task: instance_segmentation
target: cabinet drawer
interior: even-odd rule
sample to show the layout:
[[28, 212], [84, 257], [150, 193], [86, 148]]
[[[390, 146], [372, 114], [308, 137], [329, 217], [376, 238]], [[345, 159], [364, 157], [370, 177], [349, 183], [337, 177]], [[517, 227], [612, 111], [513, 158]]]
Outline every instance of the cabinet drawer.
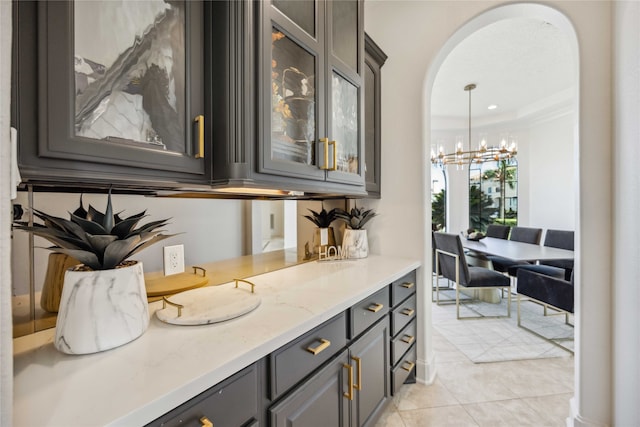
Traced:
[[290, 343], [270, 354], [271, 386], [271, 399], [275, 399], [328, 360], [346, 345], [346, 313], [342, 313], [328, 321]]
[[389, 288], [386, 287], [356, 304], [349, 309], [350, 317], [350, 338], [354, 338], [363, 332], [372, 325], [387, 314], [389, 310]]
[[200, 427], [204, 424], [200, 420], [205, 417], [216, 426], [234, 426], [255, 425], [258, 415], [258, 398], [259, 388], [257, 366], [254, 364], [232, 376], [215, 386], [190, 400], [147, 425], [148, 426], [187, 426]]
[[391, 286], [391, 299], [392, 307], [394, 307], [404, 300], [409, 296], [415, 293], [416, 287], [416, 271], [414, 270], [403, 277], [393, 282]]
[[402, 328], [415, 318], [416, 314], [416, 297], [417, 296], [413, 295], [403, 303], [399, 306], [393, 309], [392, 314], [392, 329], [391, 336], [394, 337], [399, 333]]
[[416, 361], [416, 347], [414, 344], [411, 348], [391, 371], [391, 385], [394, 396], [398, 391], [408, 377], [414, 369]]
[[391, 365], [395, 366], [396, 364], [410, 347], [412, 346], [415, 341], [416, 335], [416, 322], [414, 318], [392, 341], [391, 350]]

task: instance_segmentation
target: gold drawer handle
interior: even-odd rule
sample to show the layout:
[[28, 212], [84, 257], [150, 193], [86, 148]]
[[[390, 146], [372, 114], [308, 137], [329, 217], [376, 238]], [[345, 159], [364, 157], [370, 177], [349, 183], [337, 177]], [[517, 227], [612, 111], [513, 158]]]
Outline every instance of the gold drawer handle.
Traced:
[[415, 339], [415, 337], [410, 335], [406, 335], [400, 340], [408, 344], [411, 344]]
[[241, 282], [249, 284], [251, 287], [251, 293], [254, 293], [254, 290], [255, 284], [247, 280], [241, 279], [234, 279], [235, 283], [235, 288], [238, 288], [238, 283]]
[[314, 356], [318, 354], [327, 348], [331, 345], [330, 341], [326, 339], [320, 339], [321, 344], [314, 348], [312, 347], [307, 347], [306, 350], [314, 355]]
[[197, 274], [197, 272], [199, 269], [202, 273], [202, 277], [206, 277], [206, 269], [203, 268], [198, 266], [193, 266], [194, 274]]
[[195, 155], [195, 159], [204, 158], [204, 115], [199, 115], [195, 117], [194, 122], [196, 122], [198, 126], [198, 151]]
[[376, 303], [372, 303], [367, 309], [367, 310], [375, 313], [381, 310], [384, 306], [383, 304]]
[[200, 420], [202, 427], [214, 427], [214, 424], [205, 416], [201, 418], [200, 419]]
[[414, 314], [415, 310], [410, 308], [404, 308], [401, 313], [404, 315], [408, 316], [412, 316]]
[[347, 398], [348, 400], [352, 401], [353, 399], [353, 390], [354, 386], [353, 371], [353, 367], [349, 364], [344, 363], [343, 366], [344, 368], [348, 369], [348, 392], [343, 393], [343, 396]]
[[361, 358], [354, 356], [350, 357], [356, 362], [357, 370], [357, 383], [352, 386], [357, 390], [362, 390], [362, 375], [361, 362]]
[[415, 365], [415, 363], [409, 361], [405, 361], [403, 367], [402, 365], [402, 369], [403, 369], [410, 372], [414, 367]]
[[413, 287], [414, 287], [415, 283], [411, 282], [406, 282], [401, 285], [404, 288], [409, 289]]
[[167, 304], [177, 308], [178, 310], [178, 317], [181, 317], [182, 313], [182, 309], [184, 308], [184, 305], [172, 302], [171, 301], [166, 298], [168, 297], [163, 296], [162, 298], [163, 304], [163, 308], [164, 310], [167, 306]]

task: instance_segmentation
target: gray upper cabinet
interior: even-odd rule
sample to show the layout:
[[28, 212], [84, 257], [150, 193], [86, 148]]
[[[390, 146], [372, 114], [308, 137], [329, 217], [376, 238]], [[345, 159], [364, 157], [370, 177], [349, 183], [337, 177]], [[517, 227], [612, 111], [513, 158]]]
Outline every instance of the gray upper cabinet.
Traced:
[[14, 10], [14, 47], [12, 89], [13, 123], [19, 131], [19, 165], [25, 182], [66, 183], [74, 186], [111, 184], [135, 187], [175, 187], [178, 183], [201, 184], [209, 182], [208, 151], [205, 140], [209, 131], [204, 100], [205, 75], [204, 62], [204, 6], [202, 2], [157, 0], [141, 2], [16, 2]]
[[334, 184], [347, 184], [346, 192], [364, 194], [363, 86], [364, 51], [363, 0], [331, 1], [314, 0], [296, 1], [275, 0], [259, 2], [261, 21], [259, 40], [259, 79], [257, 93], [260, 107], [258, 114], [261, 143], [258, 148], [258, 173], [278, 176], [286, 176], [322, 182], [313, 186], [317, 188], [339, 188]]
[[381, 121], [381, 68], [388, 57], [373, 40], [365, 33], [365, 59], [364, 78], [365, 94], [364, 98], [365, 110], [365, 133], [365, 177], [366, 187], [369, 197], [381, 198], [381, 129], [380, 125]]

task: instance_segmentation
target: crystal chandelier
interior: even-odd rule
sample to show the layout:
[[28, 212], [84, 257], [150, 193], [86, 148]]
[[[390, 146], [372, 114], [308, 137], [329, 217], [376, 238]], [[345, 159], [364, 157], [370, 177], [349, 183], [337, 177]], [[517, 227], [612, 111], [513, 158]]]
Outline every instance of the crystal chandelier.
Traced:
[[509, 160], [513, 158], [517, 155], [517, 147], [514, 141], [507, 147], [507, 141], [503, 139], [499, 147], [488, 147], [485, 138], [482, 139], [477, 150], [471, 150], [471, 91], [477, 87], [476, 84], [468, 84], [463, 89], [469, 93], [468, 141], [468, 148], [465, 152], [463, 148], [462, 142], [458, 142], [455, 152], [445, 153], [444, 148], [440, 146], [438, 153], [431, 152], [431, 162], [436, 165], [443, 166], [454, 164], [460, 167], [466, 164], [476, 163], [480, 163], [488, 161], [494, 161]]

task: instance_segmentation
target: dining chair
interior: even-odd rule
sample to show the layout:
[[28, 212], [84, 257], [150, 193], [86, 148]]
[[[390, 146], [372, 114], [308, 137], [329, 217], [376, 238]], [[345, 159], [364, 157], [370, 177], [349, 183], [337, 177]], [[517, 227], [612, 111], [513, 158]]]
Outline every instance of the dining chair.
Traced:
[[495, 238], [504, 239], [506, 240], [509, 236], [510, 226], [505, 225], [493, 224], [489, 224], [486, 231], [486, 236]]
[[[574, 263], [573, 259], [560, 259], [558, 260], [552, 260], [542, 261], [538, 264], [514, 265], [508, 268], [509, 276], [517, 277], [517, 271], [521, 268], [569, 281], [571, 277]], [[574, 251], [574, 232], [565, 230], [554, 230], [550, 229], [546, 231], [545, 237], [544, 246], [569, 250]]]
[[[490, 269], [482, 267], [470, 266], [467, 263], [463, 247], [459, 235], [446, 233], [436, 232], [434, 235], [436, 251], [436, 274], [439, 274], [455, 283], [456, 299], [456, 315], [457, 319], [477, 318], [478, 316], [460, 316], [460, 294], [461, 288], [465, 288], [474, 290], [491, 289], [497, 289], [499, 290], [510, 289], [510, 279], [506, 276]], [[511, 298], [507, 298], [507, 316], [479, 316], [481, 317], [511, 317]], [[437, 303], [440, 304], [439, 296], [440, 292], [436, 289]]]
[[[516, 226], [511, 229], [509, 240], [533, 244], [539, 244], [543, 230], [540, 228], [520, 227]], [[509, 268], [516, 265], [531, 264], [520, 261], [515, 261], [508, 258], [492, 255], [487, 256], [492, 262], [494, 270], [508, 274]]]
[[[521, 303], [523, 299], [532, 301], [544, 306], [544, 316], [547, 316], [547, 308], [550, 308], [565, 316], [565, 324], [573, 327], [569, 320], [569, 315], [574, 313], [574, 278], [573, 273], [568, 281], [563, 278], [552, 277], [541, 273], [522, 268], [517, 271], [517, 322], [518, 326], [543, 339], [572, 353], [573, 350], [561, 344], [568, 338], [551, 338], [531, 329], [523, 324], [521, 313]], [[550, 331], [554, 328], [544, 328]]]

